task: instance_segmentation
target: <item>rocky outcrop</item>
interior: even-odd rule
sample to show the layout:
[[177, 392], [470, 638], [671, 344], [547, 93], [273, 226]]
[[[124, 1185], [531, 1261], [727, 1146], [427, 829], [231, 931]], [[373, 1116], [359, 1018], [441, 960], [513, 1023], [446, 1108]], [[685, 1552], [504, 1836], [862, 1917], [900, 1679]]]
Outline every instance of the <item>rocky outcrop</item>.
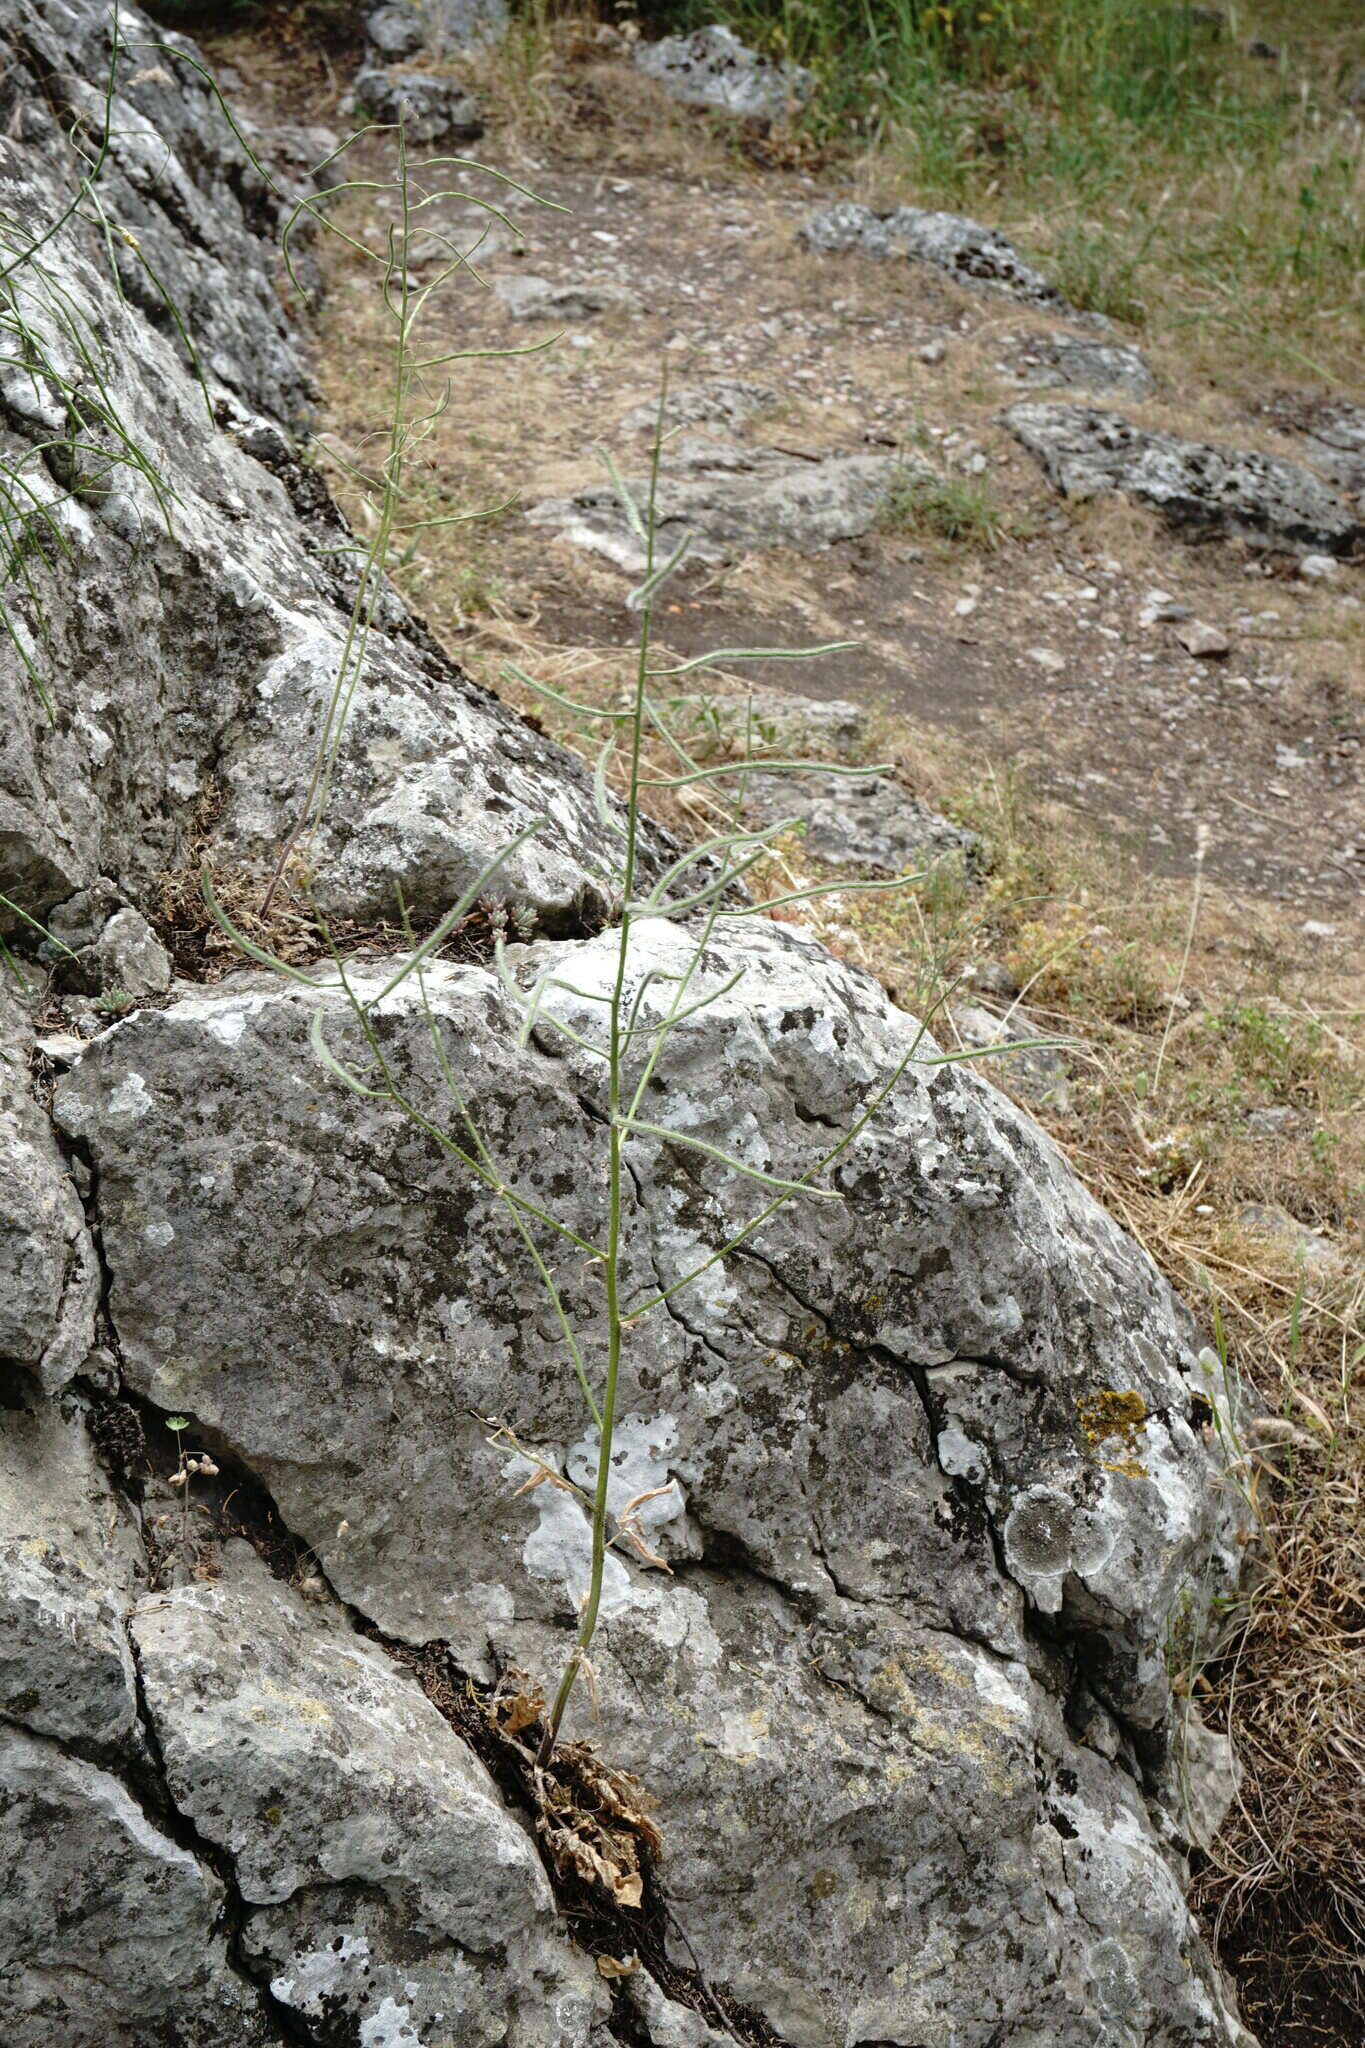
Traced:
[[551, 1890], [530, 1834], [505, 1807], [486, 1770], [404, 1670], [328, 1608], [319, 1609], [276, 1581], [244, 1543], [231, 1549], [222, 1580], [148, 1603], [131, 1625], [149, 1714], [172, 1799], [201, 1837], [229, 1856], [246, 1916], [244, 1948], [281, 2006], [345, 2040], [523, 2042], [530, 2048], [556, 2048], [585, 2034], [602, 1991], [590, 1961], [562, 1941]]
[[[659, 546], [669, 552], [691, 534], [690, 557], [699, 562], [726, 562], [752, 550], [786, 546], [809, 550], [866, 533], [879, 519], [893, 483], [917, 472], [903, 461], [882, 455], [840, 454], [807, 458], [685, 434], [670, 445], [670, 470], [659, 481], [657, 498]], [[632, 573], [642, 573], [646, 557], [611, 484], [603, 483], [533, 506], [527, 516], [532, 524], [554, 528], [573, 544], [601, 554]], [[630, 486], [639, 501], [648, 485], [637, 478]]]
[[484, 125], [474, 98], [452, 77], [413, 66], [366, 65], [355, 77], [349, 103], [358, 120], [394, 125], [401, 122], [408, 140], [416, 142], [477, 139]]
[[861, 776], [849, 779], [833, 775], [764, 773], [756, 772], [746, 784], [745, 813], [756, 822], [770, 824], [785, 819], [799, 820], [805, 828], [803, 845], [825, 863], [846, 869], [851, 876], [870, 871], [890, 876], [921, 870], [944, 857], [954, 858], [974, 869], [982, 849], [978, 835], [955, 825], [905, 790], [892, 776]]
[[[1226, 2039], [1220, 2005], [1138, 1787], [1168, 1713], [1167, 1655], [1233, 1565], [1236, 1512], [1201, 1424], [1212, 1398], [1179, 1306], [1032, 1125], [964, 1069], [913, 1067], [834, 1174], [845, 1201], [817, 1224], [791, 1206], [707, 1282], [633, 1331], [624, 1387], [620, 1500], [671, 1482], [649, 1532], [676, 1585], [613, 1559], [597, 1666], [605, 1753], [644, 1778], [666, 1818], [669, 1895], [705, 1968], [795, 2044], [921, 2036], [980, 2012], [976, 2040], [1033, 2015], [1049, 2040], [1086, 2042], [1098, 1976], [1117, 1983], [1138, 2041]], [[482, 1191], [391, 1110], [324, 1086], [307, 1050], [314, 1010], [338, 1053], [354, 1049], [340, 991], [293, 992], [258, 975], [129, 1019], [92, 1044], [58, 1094], [58, 1119], [93, 1159], [125, 1382], [160, 1408], [174, 1404], [268, 1484], [284, 1519], [343, 1597], [394, 1638], [443, 1641], [476, 1678], [556, 1667], [585, 1570], [587, 1527], [571, 1494], [523, 1487], [527, 1468], [481, 1417], [503, 1421], [551, 1467], [581, 1478], [588, 1451], [581, 1401], [549, 1319]], [[691, 1133], [787, 1178], [806, 1168], [916, 1028], [868, 983], [784, 928], [748, 921], [718, 934], [707, 980], [747, 980], [680, 1033], [663, 1078]], [[598, 1221], [594, 1158], [601, 1075], [552, 1041], [518, 1055], [497, 981], [476, 967], [434, 972], [427, 994], [470, 1082], [470, 1106], [504, 1175], [586, 1237]], [[644, 1295], [686, 1269], [743, 1221], [735, 1184], [664, 1141], [632, 1148], [631, 1288]], [[163, 1679], [144, 1676], [179, 1805], [174, 1725], [193, 1640], [232, 1642], [228, 1614], [195, 1596], [177, 1621], [138, 1625], [139, 1641], [168, 1630]], [[386, 1002], [385, 1054], [406, 1092], [439, 1116], [441, 1091], [421, 1003], [401, 990]], [[609, 936], [527, 955], [592, 992], [613, 969]], [[667, 923], [644, 936], [635, 974], [672, 969], [685, 939]], [[360, 1656], [320, 1649], [298, 1619], [283, 1628], [279, 1659]], [[591, 1330], [592, 1278], [564, 1271], [565, 1300]], [[1010, 1927], [1037, 1967], [1005, 1974], [997, 1946]], [[244, 1854], [208, 1760], [212, 1800], [225, 1849]], [[201, 1681], [234, 1697], [240, 1651]], [[251, 1780], [230, 1726], [212, 1744]], [[326, 1700], [317, 1674], [287, 1680], [297, 1695]]]
[[0, 1376], [19, 1372], [34, 1379], [46, 1392], [58, 1392], [77, 1372], [93, 1344], [99, 1273], [82, 1208], [52, 1134], [48, 1118], [34, 1095], [27, 1061], [32, 1035], [31, 1013], [0, 964]]
[[[98, 188], [105, 212], [138, 246], [69, 210], [79, 163], [61, 136], [68, 119], [103, 124], [109, 19], [96, 5], [16, 10], [0, 6], [10, 59], [0, 89], [0, 167], [14, 252], [60, 222], [37, 262], [10, 271], [12, 376], [0, 389], [0, 456], [18, 500], [42, 506], [29, 570], [41, 611], [12, 582], [5, 600], [16, 630], [0, 634], [0, 828], [5, 894], [37, 918], [103, 874], [145, 907], [164, 872], [184, 865], [192, 842], [222, 864], [266, 873], [293, 824], [344, 652], [355, 594], [353, 542], [280, 427], [297, 416], [307, 383], [287, 334], [274, 232], [289, 203], [257, 176], [200, 75], [176, 60], [177, 41], [126, 7], [119, 17], [126, 44]], [[538, 816], [550, 823], [504, 870], [501, 885], [553, 925], [574, 924], [601, 899], [594, 850], [599, 829], [587, 777], [456, 670], [389, 595], [383, 602], [333, 779], [333, 800], [308, 849], [324, 908], [333, 916], [392, 916], [399, 881], [416, 916], [438, 915], [508, 839]], [[91, 480], [72, 490], [60, 436], [69, 430]], [[206, 389], [193, 376], [171, 307], [195, 340]], [[79, 401], [88, 415], [78, 431], [67, 407]]]
[[[1227, 1391], [1153, 1264], [1090, 1199], [1038, 1127], [801, 931], [748, 914], [719, 921], [698, 974], [715, 1001], [678, 1022], [655, 1078], [679, 1137], [632, 1135], [624, 1197], [629, 1326], [610, 1496], [672, 1573], [614, 1548], [575, 1739], [538, 1779], [521, 1732], [576, 1629], [589, 1537], [579, 1496], [594, 1442], [557, 1321], [492, 1188], [443, 1143], [456, 1079], [502, 1177], [591, 1243], [601, 1223], [604, 1073], [546, 1021], [523, 1044], [512, 994], [488, 965], [441, 962], [386, 993], [363, 1040], [334, 964], [169, 987], [152, 930], [166, 870], [207, 846], [220, 872], [266, 867], [298, 800], [353, 594], [329, 549], [352, 544], [288, 435], [304, 390], [269, 249], [287, 199], [250, 169], [206, 89], [129, 9], [101, 203], [212, 309], [201, 391], [163, 300], [116, 289], [98, 222], [63, 215], [74, 167], [50, 105], [104, 118], [109, 16], [93, 0], [0, 8], [10, 44], [0, 178], [53, 233], [27, 283], [24, 375], [5, 383], [3, 457], [43, 489], [72, 566], [38, 566], [52, 715], [4, 641], [3, 893], [51, 923], [52, 974], [85, 1003], [30, 1061], [49, 985], [5, 986], [0, 1315], [0, 2031], [11, 2048], [246, 2048], [271, 2042], [440, 2048], [711, 2048], [731, 2037], [804, 2048], [950, 2040], [962, 2048], [1230, 2048], [1242, 2035], [1182, 1897], [1182, 1819], [1170, 1810], [1171, 1685], [1235, 1583], [1247, 1529], [1227, 1455]], [[502, 879], [542, 935], [509, 959], [581, 1035], [618, 967], [593, 794], [581, 768], [471, 684], [387, 594], [312, 862], [317, 899], [342, 916], [387, 911], [394, 882], [425, 917], [529, 819], [546, 826]], [[697, 516], [704, 559], [780, 537], [814, 543], [877, 513], [888, 469], [880, 456], [781, 470], [761, 451], [713, 448], [681, 475], [664, 534]], [[812, 1169], [908, 1051], [916, 1055], [828, 1169], [838, 1202], [791, 1202], [678, 1295], [652, 1299], [735, 1237], [754, 1196], [704, 1145], [786, 1179]], [[73, 406], [98, 458], [126, 431], [151, 464], [76, 488], [31, 406]], [[656, 1021], [692, 943], [675, 920], [641, 922], [626, 991]], [[587, 1850], [635, 1772], [640, 1849], [623, 1886]], [[590, 1355], [603, 1315], [594, 1261], [543, 1247]], [[381, 1057], [428, 1127], [321, 1066], [313, 1031], [344, 1058]], [[395, 963], [372, 951], [349, 961], [351, 986], [378, 996]]]
[[1194, 532], [1230, 532], [1269, 545], [1320, 548], [1337, 555], [1349, 554], [1365, 535], [1348, 502], [1310, 470], [1281, 459], [1242, 449], [1222, 449], [1135, 426], [1123, 416], [1063, 403], [1034, 402], [1017, 405], [1004, 416], [1006, 425], [1038, 459], [1050, 481], [1066, 496], [1082, 500], [1116, 489], [1154, 507], [1174, 526]]
[[633, 60], [641, 71], [658, 81], [672, 98], [683, 104], [750, 119], [773, 120], [805, 103], [814, 85], [811, 72], [795, 64], [770, 62], [757, 55], [725, 26], [716, 24], [683, 36], [635, 43]]
[[1085, 337], [1062, 334], [1031, 338], [1019, 344], [1000, 368], [1024, 387], [1040, 389], [1063, 387], [1099, 392], [1121, 392], [1138, 399], [1150, 396], [1156, 388], [1155, 379], [1140, 351], [1130, 344], [1101, 341]]
[[371, 48], [382, 62], [413, 57], [424, 51], [444, 60], [502, 40], [510, 22], [505, 0], [380, 0], [366, 15], [366, 35]]
[[879, 212], [855, 202], [838, 202], [811, 215], [801, 227], [801, 238], [810, 248], [822, 252], [854, 251], [879, 258], [898, 256], [931, 265], [968, 284], [988, 286], [1028, 303], [1057, 307], [1062, 304], [1058, 293], [1038, 272], [1026, 263], [1005, 236], [968, 218], [944, 212], [905, 207]]

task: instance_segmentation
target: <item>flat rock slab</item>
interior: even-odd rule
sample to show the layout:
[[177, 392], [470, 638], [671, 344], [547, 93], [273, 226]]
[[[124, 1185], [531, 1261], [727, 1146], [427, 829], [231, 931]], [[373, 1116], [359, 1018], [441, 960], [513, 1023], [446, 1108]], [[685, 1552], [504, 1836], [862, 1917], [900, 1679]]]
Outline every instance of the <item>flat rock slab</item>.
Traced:
[[1099, 392], [1118, 391], [1138, 398], [1150, 396], [1157, 383], [1141, 352], [1130, 344], [1106, 342], [1085, 337], [1061, 335], [1048, 338], [1031, 337], [998, 366], [1022, 386], [1031, 389], [1066, 387]]
[[861, 758], [868, 741], [870, 720], [866, 708], [841, 699], [818, 699], [774, 689], [735, 690], [724, 695], [695, 691], [668, 696], [665, 684], [655, 699], [670, 726], [694, 757], [700, 761], [744, 751], [853, 762]]
[[1048, 478], [1064, 496], [1083, 500], [1116, 490], [1158, 509], [1174, 527], [1235, 534], [1271, 545], [1315, 547], [1340, 556], [1351, 552], [1365, 532], [1347, 501], [1307, 468], [1253, 451], [1216, 447], [1141, 428], [1117, 414], [1062, 403], [1030, 402], [1012, 407], [1003, 421], [1041, 464]]
[[986, 285], [1029, 303], [1059, 307], [1061, 297], [1043, 276], [1026, 263], [1004, 235], [971, 219], [946, 212], [903, 207], [881, 213], [855, 202], [838, 202], [811, 215], [800, 229], [801, 238], [813, 249], [830, 252], [856, 250], [879, 258], [899, 256], [931, 265], [970, 285]]
[[772, 63], [749, 49], [726, 26], [712, 25], [690, 35], [634, 44], [634, 62], [641, 71], [653, 78], [678, 102], [740, 117], [773, 120], [808, 99], [814, 81], [811, 73], [797, 65]]
[[[669, 389], [664, 404], [664, 427], [737, 427], [776, 402], [777, 394], [772, 387], [743, 379], [712, 379], [698, 384]], [[622, 431], [653, 433], [659, 418], [658, 400], [633, 407], [621, 420]]]
[[846, 869], [851, 877], [872, 870], [887, 876], [920, 871], [945, 857], [956, 857], [974, 869], [981, 851], [979, 836], [948, 821], [887, 776], [839, 776], [763, 774], [760, 770], [751, 777], [746, 788], [745, 816], [766, 825], [788, 816], [806, 824], [804, 845], [824, 863]]
[[[692, 559], [722, 563], [752, 550], [786, 546], [807, 550], [858, 536], [877, 524], [893, 477], [904, 473], [904, 464], [882, 455], [838, 454], [804, 460], [765, 450], [687, 439], [671, 445], [671, 470], [661, 478], [658, 491], [659, 545], [666, 555], [690, 532]], [[595, 485], [568, 497], [545, 501], [529, 510], [530, 523], [556, 529], [574, 544], [603, 555], [634, 574], [644, 570], [644, 551], [627, 523], [614, 489]], [[640, 478], [629, 485], [638, 502], [643, 503], [649, 486]]]
[[497, 277], [493, 282], [493, 293], [514, 318], [577, 321], [617, 308], [635, 305], [637, 296], [625, 288], [609, 282], [556, 283], [539, 276], [515, 272]]

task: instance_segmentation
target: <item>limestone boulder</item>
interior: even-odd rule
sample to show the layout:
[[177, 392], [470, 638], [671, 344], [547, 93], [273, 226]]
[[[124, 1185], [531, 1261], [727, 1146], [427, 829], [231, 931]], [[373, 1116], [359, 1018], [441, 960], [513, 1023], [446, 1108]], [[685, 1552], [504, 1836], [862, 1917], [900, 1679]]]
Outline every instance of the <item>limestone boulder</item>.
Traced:
[[366, 36], [373, 49], [384, 61], [415, 56], [424, 50], [446, 59], [502, 40], [510, 23], [506, 0], [382, 0], [366, 16]]
[[728, 27], [716, 23], [685, 35], [635, 43], [634, 60], [639, 70], [660, 83], [669, 96], [684, 105], [716, 111], [730, 116], [771, 121], [801, 106], [810, 95], [814, 82], [811, 72], [795, 64], [767, 61], [742, 42]]
[[99, 1292], [98, 1262], [78, 1192], [54, 1138], [49, 1119], [35, 1095], [28, 1062], [32, 1035], [29, 1004], [0, 962], [0, 1386], [20, 1374], [55, 1393], [78, 1371], [94, 1340], [94, 1315]]
[[50, 2048], [57, 2041], [75, 2048], [146, 2048], [152, 2041], [180, 2048], [251, 2048], [280, 2038], [261, 2013], [259, 1994], [230, 1968], [222, 1922], [224, 1889], [212, 1872], [147, 1814], [116, 1776], [20, 1729], [0, 1727], [0, 2006], [9, 2048]]
[[1066, 497], [1084, 500], [1116, 490], [1152, 506], [1178, 529], [1236, 534], [1268, 546], [1321, 548], [1334, 555], [1348, 555], [1365, 535], [1365, 530], [1346, 499], [1306, 467], [1250, 450], [1219, 448], [1136, 426], [1120, 415], [1059, 402], [1020, 403], [1004, 415], [1005, 424], [1040, 463], [1050, 482]]
[[[1208, 1423], [1220, 1390], [1197, 1359], [1190, 1321], [1145, 1257], [1085, 1194], [1043, 1134], [980, 1077], [938, 1051], [872, 984], [790, 929], [742, 918], [718, 926], [697, 983], [718, 1000], [681, 1023], [659, 1070], [681, 1133], [789, 1180], [813, 1167], [908, 1049], [917, 1057], [827, 1174], [840, 1202], [792, 1202], [697, 1282], [633, 1324], [623, 1368], [614, 1507], [657, 1487], [646, 1535], [673, 1579], [613, 1550], [595, 1659], [604, 1753], [642, 1776], [665, 1816], [668, 1893], [704, 1967], [799, 2048], [881, 2039], [1095, 2043], [1097, 2012], [1144, 2046], [1235, 2037], [1141, 1784], [1171, 1728], [1167, 1659], [1205, 1628], [1206, 1600], [1236, 1574], [1243, 1509]], [[123, 1021], [91, 1046], [59, 1090], [57, 1116], [95, 1159], [113, 1315], [129, 1384], [244, 1460], [342, 1597], [394, 1638], [448, 1641], [462, 1667], [487, 1680], [515, 1665], [553, 1679], [587, 1579], [588, 1527], [573, 1491], [590, 1472], [591, 1428], [551, 1305], [485, 1182], [390, 1104], [340, 1088], [309, 1050], [313, 1019], [336, 1058], [368, 1055], [338, 987], [298, 990], [254, 975]], [[326, 1783], [324, 1758], [288, 1760], [312, 1734], [261, 1735], [244, 1700], [246, 1648], [295, 1623], [236, 1618], [197, 1591], [137, 1625], [145, 1656], [168, 1626], [156, 1716], [177, 1797], [259, 1869], [269, 1905], [320, 1879], [329, 1794], [274, 1848], [252, 1806], [254, 1774]], [[603, 1216], [601, 1063], [546, 1024], [520, 1049], [514, 1005], [489, 971], [441, 964], [426, 981], [434, 1026], [501, 1180], [593, 1244]], [[629, 1144], [626, 1298], [643, 1304], [730, 1240], [760, 1205], [754, 1188], [685, 1143], [641, 1134]], [[398, 1085], [455, 1144], [463, 1143], [417, 992], [407, 983], [384, 999], [374, 1027]], [[572, 984], [545, 997], [583, 1035], [598, 1028], [616, 940], [531, 947], [516, 971]], [[541, 1236], [591, 1369], [600, 1370], [601, 1299], [590, 1259]], [[685, 934], [658, 922], [640, 928], [629, 981], [649, 1017], [688, 958]], [[316, 1949], [293, 1921], [261, 1938], [281, 1977]], [[416, 1894], [433, 1886], [420, 1831], [409, 1848]], [[356, 987], [379, 995], [390, 968], [357, 962]], [[534, 1456], [568, 1483], [526, 1488]], [[372, 1948], [398, 1935], [351, 1916]], [[190, 1754], [200, 1731], [225, 1762]], [[355, 1881], [344, 1855], [327, 1881]], [[316, 1672], [297, 1692], [327, 1698]]]
[[928, 264], [971, 286], [983, 285], [1033, 305], [1061, 306], [1059, 294], [1038, 271], [1025, 262], [1005, 236], [973, 220], [947, 212], [904, 207], [879, 212], [857, 202], [841, 201], [818, 210], [805, 221], [800, 231], [804, 244], [821, 253], [854, 251], [878, 258], [899, 257]]

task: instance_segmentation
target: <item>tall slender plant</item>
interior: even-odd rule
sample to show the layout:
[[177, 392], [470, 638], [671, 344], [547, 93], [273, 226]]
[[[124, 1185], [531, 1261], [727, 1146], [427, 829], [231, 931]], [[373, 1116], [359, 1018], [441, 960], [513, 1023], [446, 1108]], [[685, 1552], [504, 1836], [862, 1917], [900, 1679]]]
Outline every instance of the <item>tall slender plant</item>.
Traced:
[[[822, 1179], [857, 1137], [913, 1060], [933, 1066], [983, 1055], [924, 1049], [925, 1024], [843, 1133], [791, 1180], [766, 1173], [674, 1123], [647, 1121], [642, 1112], [675, 1028], [728, 995], [745, 978], [742, 966], [717, 985], [704, 986], [704, 963], [720, 920], [751, 919], [834, 891], [899, 889], [918, 876], [812, 884], [754, 900], [743, 886], [797, 821], [789, 817], [752, 832], [743, 825], [744, 788], [753, 770], [879, 775], [886, 767], [832, 769], [827, 762], [758, 758], [747, 742], [734, 760], [701, 765], [679, 735], [665, 707], [680, 678], [706, 665], [803, 660], [853, 643], [801, 649], [728, 648], [678, 663], [654, 662], [652, 620], [660, 593], [687, 557], [690, 535], [660, 561], [658, 487], [666, 439], [666, 392], [661, 392], [647, 487], [638, 496], [606, 457], [625, 520], [640, 549], [644, 576], [628, 601], [639, 617], [631, 684], [622, 701], [604, 708], [577, 701], [509, 664], [509, 674], [553, 703], [605, 728], [594, 770], [597, 810], [608, 845], [616, 950], [609, 994], [584, 989], [549, 967], [524, 989], [500, 939], [494, 955], [502, 986], [520, 1014], [519, 1043], [539, 1032], [558, 1033], [603, 1066], [607, 1094], [600, 1224], [585, 1236], [509, 1183], [479, 1126], [427, 995], [426, 970], [438, 948], [493, 882], [507, 859], [549, 821], [536, 820], [499, 852], [429, 935], [411, 948], [375, 993], [363, 993], [335, 948], [335, 970], [369, 1058], [340, 1058], [327, 1041], [325, 1012], [315, 1011], [310, 1034], [313, 1053], [334, 1079], [364, 1098], [387, 1101], [483, 1183], [504, 1208], [548, 1297], [596, 1439], [592, 1486], [580, 1495], [590, 1526], [591, 1560], [578, 1629], [542, 1726], [537, 1763], [548, 1766], [598, 1626], [607, 1553], [623, 1539], [640, 1548], [638, 1523], [626, 1508], [611, 1531], [610, 1474], [623, 1356], [640, 1321], [694, 1284], [791, 1200], [841, 1201]], [[759, 1190], [753, 1215], [690, 1270], [641, 1299], [628, 1298], [623, 1258], [632, 1144], [662, 1140], [693, 1150]], [[415, 983], [433, 1043], [445, 1102], [434, 1109], [415, 1100], [399, 1077], [375, 1025], [380, 1007], [409, 980]], [[718, 828], [655, 875], [644, 874], [649, 794], [700, 785], [720, 793]], [[594, 1349], [576, 1327], [554, 1273], [556, 1244], [598, 1264], [603, 1285], [606, 1318]], [[672, 919], [690, 936], [685, 962], [676, 973], [641, 963], [637, 930], [642, 920]], [[216, 903], [206, 880], [208, 903], [221, 924], [249, 956], [312, 988], [333, 987], [246, 940]], [[593, 1008], [601, 1027], [582, 1031], [554, 1006], [557, 992]], [[996, 1053], [1043, 1042], [1031, 1039], [989, 1049]], [[612, 771], [619, 763], [620, 796], [613, 794]]]

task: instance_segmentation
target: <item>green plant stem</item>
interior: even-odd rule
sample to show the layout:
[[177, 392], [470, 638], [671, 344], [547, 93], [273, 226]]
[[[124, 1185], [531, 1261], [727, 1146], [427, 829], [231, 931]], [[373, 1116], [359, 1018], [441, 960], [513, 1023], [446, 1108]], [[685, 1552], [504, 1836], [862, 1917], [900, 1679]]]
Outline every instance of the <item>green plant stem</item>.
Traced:
[[[627, 1133], [621, 1115], [622, 1077], [630, 1031], [623, 1029], [623, 1010], [628, 970], [639, 822], [642, 747], [649, 679], [652, 596], [646, 596], [641, 607], [631, 725], [631, 743], [621, 915], [614, 986], [609, 1009], [609, 1102], [608, 1229], [604, 1263], [608, 1335], [607, 1368], [598, 1424], [597, 1461], [593, 1498], [590, 1582], [577, 1636], [548, 1717], [536, 1761], [542, 1768], [550, 1761], [562, 1721], [597, 1627], [605, 1568], [609, 1480], [624, 1325], [620, 1302], [623, 1154]], [[664, 434], [667, 373], [662, 377], [652, 454], [646, 526], [646, 560], [643, 587], [648, 588], [654, 569], [658, 480]]]

